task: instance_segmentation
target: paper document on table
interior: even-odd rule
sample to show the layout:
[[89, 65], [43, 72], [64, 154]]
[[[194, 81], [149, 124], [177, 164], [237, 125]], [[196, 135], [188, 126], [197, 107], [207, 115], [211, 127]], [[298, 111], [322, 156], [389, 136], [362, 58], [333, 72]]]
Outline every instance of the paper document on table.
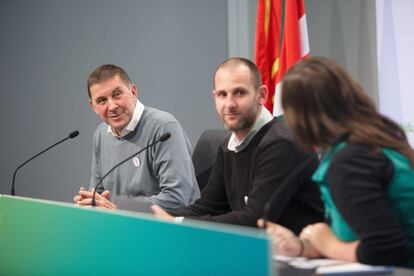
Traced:
[[303, 269], [316, 269], [316, 274], [327, 275], [351, 275], [355, 274], [362, 275], [378, 274], [383, 275], [391, 275], [394, 270], [394, 267], [384, 266], [374, 266], [366, 265], [358, 263], [352, 263], [344, 261], [324, 258], [318, 259], [309, 259], [302, 257], [291, 257], [279, 255], [274, 255], [272, 258], [280, 262], [286, 263], [291, 266], [296, 268]]
[[274, 255], [273, 258], [278, 261], [286, 263], [294, 267], [304, 269], [309, 269], [316, 268], [322, 266], [328, 266], [342, 264], [346, 264], [347, 262], [339, 260], [329, 259], [325, 258], [315, 259], [309, 259], [302, 257], [291, 257], [279, 255]]
[[380, 275], [391, 275], [394, 271], [394, 267], [386, 266], [376, 266], [366, 265], [358, 263], [346, 263], [344, 264], [331, 265], [325, 266], [321, 266], [316, 269], [316, 273], [323, 275], [353, 275], [351, 274], [366, 275], [373, 274], [378, 275], [380, 272]]

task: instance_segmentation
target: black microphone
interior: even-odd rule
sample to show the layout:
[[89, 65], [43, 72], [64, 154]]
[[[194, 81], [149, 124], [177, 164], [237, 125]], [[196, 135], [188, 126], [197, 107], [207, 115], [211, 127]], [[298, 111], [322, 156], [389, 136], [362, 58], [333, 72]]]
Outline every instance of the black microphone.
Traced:
[[[317, 160], [317, 156], [314, 154], [312, 154], [304, 160], [295, 170], [284, 179], [281, 185], [281, 186], [285, 186], [286, 184], [291, 182], [295, 180], [297, 177], [303, 173], [308, 173], [308, 170], [312, 169], [313, 172], [316, 169], [315, 166], [309, 166]], [[278, 190], [275, 190], [269, 199], [266, 203], [264, 207], [263, 216], [264, 221], [264, 225], [263, 229], [267, 227], [267, 221], [269, 221], [269, 213], [275, 203], [275, 200], [278, 194]]]
[[79, 135], [79, 131], [75, 130], [76, 131], [71, 132], [67, 137], [61, 140], [49, 147], [32, 157], [19, 166], [14, 172], [13, 177], [11, 190], [10, 195], [14, 196], [15, 194], [15, 177], [18, 170], [26, 164], [32, 160], [50, 149], [67, 140], [70, 139], [74, 138]]
[[96, 206], [96, 202], [95, 195], [96, 197], [96, 192], [99, 186], [102, 185], [103, 180], [113, 171], [118, 167], [133, 157], [137, 155], [151, 147], [156, 144], [160, 142], [163, 142], [167, 140], [171, 137], [171, 133], [167, 132], [163, 134], [157, 140], [149, 144], [135, 153], [126, 158], [117, 164], [105, 174], [95, 186], [92, 197], [92, 206]]

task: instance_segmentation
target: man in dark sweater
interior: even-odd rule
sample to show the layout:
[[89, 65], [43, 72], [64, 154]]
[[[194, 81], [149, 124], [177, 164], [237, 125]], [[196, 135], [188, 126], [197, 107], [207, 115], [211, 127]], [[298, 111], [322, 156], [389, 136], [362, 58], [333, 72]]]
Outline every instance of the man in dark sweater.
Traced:
[[[226, 128], [232, 131], [218, 150], [217, 158], [207, 185], [201, 193], [201, 198], [191, 205], [167, 213], [158, 206], [151, 206], [157, 217], [173, 220], [180, 222], [183, 217], [202, 220], [255, 227], [258, 219], [262, 217], [265, 204], [273, 193], [277, 194], [275, 202], [276, 208], [270, 212], [270, 220], [281, 224], [297, 233], [306, 225], [323, 220], [323, 213], [322, 204], [317, 186], [310, 182], [311, 173], [297, 177], [293, 181], [283, 182], [311, 153], [305, 153], [293, 140], [292, 136], [285, 123], [275, 119], [263, 105], [266, 99], [268, 91], [266, 86], [262, 85], [260, 74], [255, 64], [248, 60], [241, 58], [232, 58], [219, 65], [215, 73], [213, 97], [215, 101], [216, 109]], [[310, 166], [317, 168], [318, 160], [314, 154], [314, 161]]]

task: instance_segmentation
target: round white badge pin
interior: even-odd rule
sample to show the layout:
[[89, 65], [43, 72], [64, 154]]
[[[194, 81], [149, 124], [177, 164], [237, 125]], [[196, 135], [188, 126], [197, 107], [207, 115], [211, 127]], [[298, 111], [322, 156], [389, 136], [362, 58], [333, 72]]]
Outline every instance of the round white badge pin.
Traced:
[[141, 166], [140, 165], [140, 161], [138, 157], [134, 157], [132, 160], [134, 165], [137, 167]]

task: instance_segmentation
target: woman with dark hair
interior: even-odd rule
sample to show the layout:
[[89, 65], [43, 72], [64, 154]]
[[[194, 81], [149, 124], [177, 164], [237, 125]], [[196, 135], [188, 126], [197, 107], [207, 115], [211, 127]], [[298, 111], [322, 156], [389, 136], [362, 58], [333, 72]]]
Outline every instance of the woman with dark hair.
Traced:
[[[277, 253], [291, 256], [326, 257], [375, 265], [393, 265], [414, 267], [414, 170], [414, 151], [410, 148], [405, 133], [396, 123], [377, 112], [374, 105], [358, 83], [333, 61], [323, 58], [310, 58], [297, 64], [288, 71], [283, 82], [282, 91], [282, 104], [287, 122], [298, 140], [309, 149], [316, 147], [326, 152], [312, 178], [319, 186], [325, 206], [327, 220], [330, 224], [320, 223], [306, 226], [298, 237], [284, 227], [268, 222], [267, 230], [273, 236]], [[263, 226], [264, 222], [259, 220], [259, 226]]]

